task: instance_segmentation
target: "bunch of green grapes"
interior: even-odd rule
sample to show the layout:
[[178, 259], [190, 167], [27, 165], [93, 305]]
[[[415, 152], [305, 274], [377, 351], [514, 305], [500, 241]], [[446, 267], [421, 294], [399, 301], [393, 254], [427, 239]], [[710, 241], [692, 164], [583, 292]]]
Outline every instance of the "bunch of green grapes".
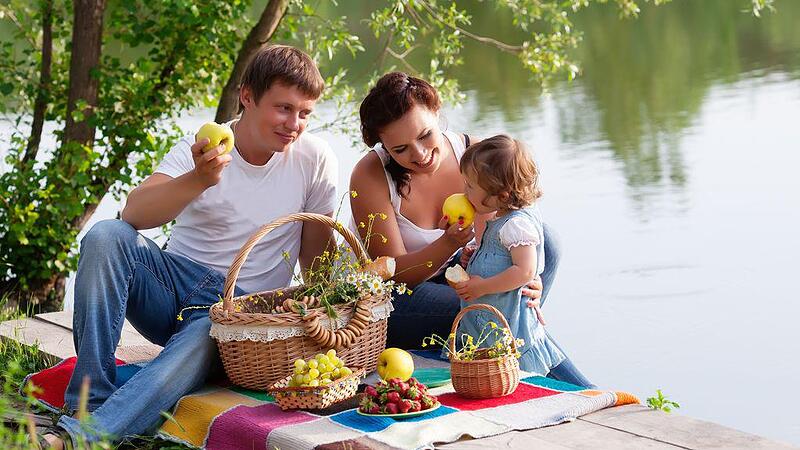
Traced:
[[337, 356], [335, 349], [330, 349], [324, 354], [318, 354], [307, 362], [300, 358], [294, 362], [294, 373], [289, 382], [289, 387], [310, 387], [325, 386], [336, 380], [350, 375], [353, 373], [351, 369], [345, 366], [343, 361]]

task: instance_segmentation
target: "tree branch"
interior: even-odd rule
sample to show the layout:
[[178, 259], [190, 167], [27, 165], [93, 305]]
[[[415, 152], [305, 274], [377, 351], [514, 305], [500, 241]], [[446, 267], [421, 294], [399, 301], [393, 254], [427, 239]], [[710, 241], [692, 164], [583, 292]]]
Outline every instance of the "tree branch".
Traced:
[[42, 41], [40, 79], [37, 95], [35, 100], [32, 125], [29, 140], [21, 163], [24, 165], [31, 161], [35, 161], [38, 151], [44, 122], [44, 118], [48, 102], [48, 93], [51, 76], [52, 46], [52, 21], [53, 7], [52, 0], [42, 0]]
[[226, 85], [224, 86], [214, 121], [219, 123], [227, 121], [234, 117], [239, 107], [239, 92], [241, 80], [246, 68], [260, 47], [271, 39], [285, 13], [290, 0], [270, 0], [266, 6], [258, 22], [250, 31], [242, 46]]
[[510, 53], [519, 53], [523, 51], [524, 47], [521, 45], [513, 45], [502, 42], [490, 37], [482, 36], [472, 33], [467, 30], [448, 23], [435, 12], [425, 0], [415, 0], [427, 10], [427, 12], [439, 22], [455, 31], [456, 31], [476, 41], [493, 46], [498, 49]]

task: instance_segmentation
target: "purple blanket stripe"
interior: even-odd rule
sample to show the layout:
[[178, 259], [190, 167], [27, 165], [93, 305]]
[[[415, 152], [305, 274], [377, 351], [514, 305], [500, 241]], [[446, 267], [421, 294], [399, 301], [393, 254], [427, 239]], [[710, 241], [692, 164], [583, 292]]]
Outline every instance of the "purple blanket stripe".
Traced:
[[275, 429], [289, 425], [311, 421], [319, 418], [318, 416], [303, 412], [295, 411], [282, 411], [276, 404], [266, 404], [255, 407], [240, 405], [215, 418], [211, 425], [205, 448], [212, 450], [236, 450], [245, 448], [255, 450], [266, 450], [267, 437]]

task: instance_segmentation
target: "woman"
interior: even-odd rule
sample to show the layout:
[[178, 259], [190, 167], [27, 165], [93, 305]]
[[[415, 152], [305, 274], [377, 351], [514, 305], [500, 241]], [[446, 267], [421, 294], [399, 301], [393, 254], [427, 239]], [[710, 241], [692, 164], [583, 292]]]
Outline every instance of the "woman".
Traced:
[[[386, 255], [395, 257], [397, 265], [395, 280], [412, 286], [412, 294], [395, 295], [393, 304], [395, 309], [389, 319], [388, 345], [403, 348], [419, 348], [423, 338], [435, 333], [446, 337], [461, 305], [458, 296], [444, 278], [444, 268], [461, 258], [466, 259], [473, 249], [469, 247], [459, 253], [475, 236], [475, 229], [482, 231], [487, 217], [476, 217], [474, 227], [462, 227], [457, 223], [447, 227], [447, 217], [442, 217], [441, 206], [448, 195], [464, 192], [464, 181], [459, 169], [459, 161], [465, 150], [475, 139], [467, 135], [441, 129], [439, 123], [440, 99], [435, 89], [424, 80], [399, 72], [384, 74], [361, 103], [360, 111], [362, 139], [372, 150], [357, 163], [352, 173], [350, 188], [358, 194], [350, 199], [354, 226], [368, 245], [367, 250], [371, 257]], [[558, 255], [551, 232], [545, 226], [545, 259], [547, 263], [541, 281], [535, 279], [523, 293], [534, 300], [531, 306], [537, 309], [548, 293], [558, 264]], [[587, 387], [593, 386], [567, 358], [558, 371], [569, 375], [560, 380]]]

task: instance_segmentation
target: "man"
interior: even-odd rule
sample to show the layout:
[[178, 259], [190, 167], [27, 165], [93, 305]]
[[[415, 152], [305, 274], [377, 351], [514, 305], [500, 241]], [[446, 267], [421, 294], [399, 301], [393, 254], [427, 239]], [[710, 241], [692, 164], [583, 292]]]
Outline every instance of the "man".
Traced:
[[[44, 436], [56, 448], [63, 446], [63, 439], [94, 441], [104, 435], [116, 439], [153, 432], [160, 423], [161, 411], [169, 411], [179, 398], [203, 385], [211, 368], [219, 365], [216, 345], [209, 336], [208, 307], [216, 302], [223, 289], [224, 275], [241, 246], [260, 226], [288, 214], [302, 211], [332, 215], [336, 202], [336, 159], [326, 142], [303, 132], [325, 84], [311, 57], [288, 45], [263, 47], [247, 67], [240, 90], [241, 117], [225, 125], [233, 129], [235, 148], [230, 154], [222, 154], [224, 145], [202, 153], [209, 140], [185, 137], [172, 148], [155, 172], [130, 193], [120, 219], [98, 222], [83, 239], [75, 287], [74, 338], [78, 361], [65, 395], [65, 404], [73, 411], [77, 409], [81, 382], [86, 375], [91, 381], [87, 406], [91, 414], [89, 430], [71, 416], [62, 416], [57, 424], [63, 433]], [[292, 275], [281, 254], [288, 251], [292, 267], [298, 258], [302, 267], [307, 269], [332, 238], [332, 230], [323, 225], [293, 223], [272, 231], [253, 249], [237, 280], [237, 295], [288, 286]], [[147, 340], [165, 347], [159, 356], [123, 384], [118, 383], [114, 355], [125, 317]], [[136, 231], [163, 225], [177, 220], [165, 251]]]

